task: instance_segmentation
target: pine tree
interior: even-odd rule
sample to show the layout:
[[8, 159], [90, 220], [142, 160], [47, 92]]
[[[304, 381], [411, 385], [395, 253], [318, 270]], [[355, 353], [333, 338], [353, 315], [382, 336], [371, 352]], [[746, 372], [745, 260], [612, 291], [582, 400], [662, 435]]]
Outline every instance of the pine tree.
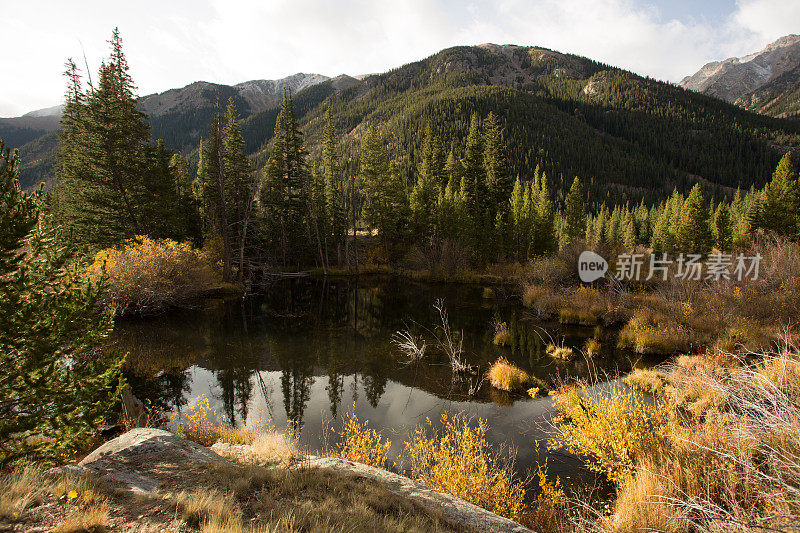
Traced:
[[505, 207], [504, 203], [508, 198], [512, 188], [512, 183], [508, 168], [503, 140], [503, 131], [498, 119], [491, 111], [484, 120], [484, 149], [483, 158], [485, 170], [486, 187], [489, 197], [489, 218], [493, 220], [499, 206], [502, 212]]
[[446, 168], [446, 162], [442, 145], [440, 140], [433, 132], [428, 124], [423, 150], [423, 158], [419, 172], [420, 176], [429, 181], [436, 187], [438, 193], [443, 192], [450, 178]]
[[787, 152], [782, 158], [773, 174], [771, 182], [765, 187], [762, 194], [761, 213], [761, 220], [757, 221], [759, 226], [767, 230], [796, 237], [798, 228], [798, 214], [800, 210], [800, 193], [797, 172], [791, 158], [791, 152]]
[[585, 236], [586, 218], [583, 189], [579, 178], [575, 177], [565, 202], [565, 209], [564, 213], [565, 221], [564, 233], [567, 243], [572, 242]]
[[244, 154], [244, 141], [238, 121], [238, 116], [232, 96], [227, 104], [225, 125], [222, 132], [222, 150], [221, 159], [227, 207], [225, 211], [228, 218], [227, 223], [230, 229], [232, 252], [238, 262], [237, 274], [240, 281], [244, 275], [246, 250], [248, 231], [251, 219], [256, 182], [248, 160]]
[[4, 230], [0, 233], [0, 323], [0, 364], [3, 370], [0, 376], [0, 467], [22, 457], [29, 461], [57, 462], [86, 446], [112, 408], [120, 390], [123, 358], [113, 351], [100, 349], [113, 327], [111, 312], [97, 313], [104, 284], [85, 282], [81, 264], [67, 262], [70, 251], [63, 244], [64, 238], [39, 211], [39, 194], [30, 195], [23, 193], [17, 180], [18, 164], [16, 153], [12, 156], [0, 140], [0, 222]]
[[336, 249], [337, 263], [341, 268], [344, 250], [346, 231], [345, 193], [339, 158], [338, 142], [329, 107], [325, 116], [325, 123], [322, 160], [325, 183], [325, 201], [328, 227], [332, 245]]
[[630, 250], [634, 248], [638, 242], [638, 234], [634, 216], [632, 211], [628, 211], [623, 222], [624, 231], [623, 238], [623, 245], [626, 249]]
[[700, 185], [696, 184], [683, 204], [681, 215], [681, 221], [678, 227], [677, 240], [680, 251], [687, 253], [694, 253], [705, 254], [710, 250], [712, 243], [712, 237], [709, 222], [709, 212]]
[[447, 180], [444, 186], [445, 189], [449, 183], [456, 187], [460, 186], [463, 174], [463, 170], [460, 163], [451, 149], [446, 160], [444, 173]]
[[201, 139], [200, 148], [201, 152], [198, 173], [204, 206], [203, 211], [208, 218], [205, 226], [210, 230], [207, 237], [218, 238], [222, 243], [223, 281], [230, 281], [232, 277], [233, 250], [230, 221], [228, 194], [223, 163], [223, 121], [220, 100], [217, 94], [216, 110], [209, 128], [209, 137], [205, 141]]
[[272, 154], [264, 170], [262, 206], [271, 211], [271, 218], [277, 222], [277, 241], [282, 264], [286, 267], [292, 260], [298, 265], [304, 258], [311, 248], [307, 245], [312, 237], [310, 229], [305, 223], [310, 210], [309, 193], [310, 189], [306, 161], [307, 154], [295, 115], [295, 108], [289, 89], [285, 89], [280, 111], [276, 120]]
[[465, 160], [462, 179], [462, 189], [461, 193], [464, 198], [465, 204], [473, 224], [473, 231], [481, 230], [480, 225], [484, 218], [487, 199], [485, 192], [485, 174], [483, 156], [483, 139], [481, 133], [481, 123], [477, 114], [472, 114], [469, 132], [466, 143]]
[[716, 247], [721, 251], [731, 251], [733, 240], [733, 232], [731, 218], [731, 213], [730, 209], [726, 203], [721, 202], [715, 211], [713, 221], [713, 234]]
[[76, 239], [93, 247], [107, 246], [137, 234], [146, 234], [157, 237], [176, 235], [176, 228], [170, 226], [170, 209], [179, 202], [177, 188], [166, 171], [171, 154], [163, 146], [153, 146], [145, 115], [138, 110], [134, 85], [122, 47], [120, 33], [116, 28], [112, 34], [110, 58], [101, 64], [97, 86], [83, 93], [78, 70], [70, 60], [67, 65], [68, 88], [65, 101], [65, 113], [62, 117], [62, 130], [59, 138], [57, 171], [59, 204], [58, 216], [70, 229]]
[[555, 214], [552, 201], [550, 195], [546, 176], [542, 175], [535, 197], [535, 214], [533, 218], [531, 232], [531, 255], [542, 255], [550, 253], [556, 250], [557, 246], [557, 241], [555, 227]]
[[360, 173], [365, 192], [365, 203], [363, 211], [365, 220], [370, 227], [377, 229], [388, 260], [394, 260], [398, 246], [403, 240], [407, 232], [406, 224], [409, 214], [409, 206], [405, 188], [396, 170], [390, 166], [383, 137], [371, 127], [362, 138], [360, 157]]

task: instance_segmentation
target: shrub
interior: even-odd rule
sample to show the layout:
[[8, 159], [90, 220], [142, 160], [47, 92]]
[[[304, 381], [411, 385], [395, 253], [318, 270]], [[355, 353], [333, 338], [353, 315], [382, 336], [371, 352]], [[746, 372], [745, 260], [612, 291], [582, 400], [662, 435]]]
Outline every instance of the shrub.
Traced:
[[485, 299], [492, 299], [496, 298], [496, 293], [493, 289], [489, 287], [485, 287], [482, 292], [482, 298]]
[[360, 422], [355, 413], [351, 411], [345, 418], [343, 427], [339, 434], [340, 440], [337, 444], [336, 457], [380, 468], [386, 468], [388, 460], [388, 452], [392, 442], [385, 439], [376, 431], [368, 428], [368, 421]]
[[223, 423], [206, 396], [202, 393], [179, 419], [176, 414], [172, 416], [172, 421], [177, 427], [178, 434], [185, 439], [193, 441], [205, 446], [210, 446], [218, 442], [223, 442], [234, 445], [253, 444], [262, 435], [274, 433], [274, 428], [269, 421], [260, 420], [247, 426], [239, 427], [234, 427], [227, 423]]
[[459, 416], [450, 418], [446, 412], [441, 419], [442, 429], [437, 433], [429, 419], [426, 424], [416, 428], [410, 441], [405, 443], [404, 459], [408, 461], [412, 478], [433, 489], [451, 494], [513, 520], [520, 521], [525, 517], [525, 487], [523, 481], [515, 479], [513, 465], [510, 461], [504, 461], [502, 457], [485, 438], [487, 426], [483, 419], [479, 419], [476, 425], [470, 425], [468, 418]]
[[507, 391], [512, 392], [521, 390], [531, 383], [531, 378], [529, 374], [516, 366], [510, 363], [504, 358], [500, 358], [492, 364], [488, 371], [488, 377], [491, 385], [496, 388]]
[[716, 410], [707, 410], [702, 417], [695, 417], [673, 427], [668, 435], [636, 458], [632, 475], [621, 485], [611, 518], [615, 529], [620, 531], [653, 530], [681, 533], [692, 531], [738, 531], [743, 532], [792, 530], [800, 510], [796, 496], [800, 480], [796, 466], [800, 461], [800, 405], [797, 401], [800, 381], [797, 354], [793, 351], [765, 355], [765, 361], [749, 365], [721, 365], [705, 358], [687, 358], [673, 370], [686, 379], [674, 380], [678, 394], [684, 394], [700, 385], [729, 400]]
[[552, 312], [552, 308], [555, 297], [552, 287], [534, 284], [527, 284], [523, 286], [523, 294], [522, 301], [524, 306], [535, 312], [538, 317], [543, 318], [548, 317]]
[[554, 421], [562, 440], [550, 442], [553, 448], [565, 448], [570, 452], [587, 456], [586, 466], [591, 470], [604, 473], [617, 484], [621, 484], [627, 476], [633, 472], [634, 462], [641, 454], [655, 445], [671, 425], [672, 417], [671, 405], [667, 402], [650, 403], [639, 396], [617, 389], [608, 394], [593, 398], [585, 386], [568, 388], [555, 394], [554, 399], [558, 413]]
[[108, 304], [114, 303], [117, 315], [143, 315], [159, 313], [170, 307], [185, 305], [198, 297], [213, 285], [219, 283], [219, 279], [202, 253], [187, 243], [180, 243], [170, 240], [154, 240], [144, 235], [125, 241], [120, 247], [104, 249], [98, 252], [88, 270], [90, 279], [99, 279], [105, 271], [108, 281]]

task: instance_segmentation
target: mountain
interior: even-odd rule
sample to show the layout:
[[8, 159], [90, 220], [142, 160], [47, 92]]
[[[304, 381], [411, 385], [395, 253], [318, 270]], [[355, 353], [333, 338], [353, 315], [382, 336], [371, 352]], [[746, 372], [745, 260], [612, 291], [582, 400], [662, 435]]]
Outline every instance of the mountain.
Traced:
[[[677, 188], [684, 190], [701, 181], [715, 196], [765, 183], [784, 151], [800, 147], [800, 123], [753, 113], [719, 99], [645, 77], [582, 57], [538, 47], [487, 44], [450, 48], [385, 73], [356, 78], [345, 76], [329, 79], [319, 76], [298, 81], [294, 98], [296, 114], [312, 156], [319, 153], [325, 111], [330, 107], [336, 128], [343, 134], [347, 172], [356, 172], [356, 148], [365, 129], [372, 125], [384, 129], [398, 170], [410, 186], [416, 178], [426, 128], [430, 125], [449, 151], [461, 159], [471, 114], [495, 113], [504, 124], [510, 175], [528, 179], [538, 165], [547, 174], [557, 195], [564, 194], [575, 175], [581, 177], [594, 198], [621, 201], [658, 200]], [[190, 156], [195, 161], [200, 137], [207, 133], [218, 92], [223, 99], [235, 98], [247, 150], [258, 169], [267, 159], [278, 110], [275, 84], [254, 82], [231, 86], [201, 83], [141, 98], [141, 108], [149, 113], [153, 138], [163, 138], [167, 146]], [[50, 175], [56, 136], [52, 131], [22, 146], [24, 185], [29, 186]]]
[[778, 39], [759, 52], [744, 57], [709, 63], [692, 76], [687, 76], [679, 84], [685, 88], [720, 98], [748, 109], [775, 116], [788, 117], [796, 115], [800, 110], [800, 35], [791, 34]]
[[[612, 196], [619, 201], [662, 198], [674, 188], [687, 189], [698, 181], [707, 185], [715, 195], [764, 183], [787, 148], [800, 146], [800, 124], [751, 113], [718, 99], [696, 93], [585, 58], [537, 47], [486, 44], [477, 46], [451, 48], [383, 74], [368, 76], [359, 84], [334, 93], [308, 111], [297, 110], [311, 150], [320, 143], [325, 109], [330, 107], [336, 125], [354, 145], [369, 124], [385, 128], [398, 167], [409, 184], [413, 183], [420, 160], [425, 129], [429, 125], [456, 157], [462, 157], [471, 112], [484, 116], [491, 111], [503, 119], [511, 175], [529, 179], [537, 165], [548, 174], [560, 194], [566, 192], [574, 176], [580, 176], [597, 199]], [[261, 130], [253, 134], [270, 137], [271, 131]]]
[[[247, 116], [278, 105], [282, 97], [284, 86], [296, 93], [318, 84], [328, 82], [339, 85], [347, 76], [332, 78], [319, 74], [298, 73], [278, 80], [254, 80], [230, 86], [205, 82], [196, 82], [184, 87], [144, 96], [139, 99], [139, 109], [148, 115], [154, 139], [162, 138], [173, 150], [187, 152], [195, 148], [213, 115], [217, 95], [219, 92], [225, 106], [228, 97], [233, 97], [241, 116]], [[0, 118], [0, 138], [10, 147], [19, 147], [24, 164], [24, 172], [21, 178], [22, 185], [28, 187], [51, 178], [57, 142], [57, 135], [62, 105], [30, 112], [21, 117], [9, 118]]]

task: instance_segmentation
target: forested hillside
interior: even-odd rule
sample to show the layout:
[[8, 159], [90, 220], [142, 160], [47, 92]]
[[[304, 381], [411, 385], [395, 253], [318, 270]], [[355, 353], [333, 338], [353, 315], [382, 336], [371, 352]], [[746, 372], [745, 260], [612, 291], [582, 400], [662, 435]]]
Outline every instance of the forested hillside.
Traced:
[[471, 114], [494, 112], [504, 124], [511, 174], [528, 179], [537, 164], [566, 189], [576, 174], [585, 180], [593, 193], [624, 194], [631, 198], [664, 196], [676, 186], [684, 190], [699, 179], [732, 188], [761, 184], [768, 177], [784, 150], [776, 150], [774, 145], [798, 145], [798, 125], [745, 112], [727, 103], [578, 57], [537, 48], [485, 46], [453, 48], [382, 75], [369, 77], [361, 85], [336, 94], [301, 120], [313, 145], [321, 130], [323, 111], [330, 106], [337, 126], [357, 138], [365, 123], [384, 127], [407, 180], [418, 164], [424, 129], [427, 123], [459, 159]]

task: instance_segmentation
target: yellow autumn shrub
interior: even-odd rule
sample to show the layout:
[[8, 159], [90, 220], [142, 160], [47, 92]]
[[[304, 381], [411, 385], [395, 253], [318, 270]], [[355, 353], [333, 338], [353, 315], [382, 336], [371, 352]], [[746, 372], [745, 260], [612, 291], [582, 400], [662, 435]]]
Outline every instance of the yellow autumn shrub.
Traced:
[[672, 405], [667, 401], [652, 401], [618, 388], [608, 393], [591, 394], [585, 386], [566, 388], [553, 395], [557, 412], [554, 422], [560, 431], [560, 439], [551, 442], [551, 448], [564, 448], [569, 452], [585, 456], [587, 467], [591, 470], [603, 473], [618, 484], [633, 472], [635, 460], [642, 454], [656, 445], [667, 432], [674, 419]]
[[343, 427], [338, 433], [339, 438], [334, 455], [340, 458], [384, 469], [387, 465], [389, 449], [391, 445], [391, 441], [385, 439], [375, 430], [368, 428], [368, 421], [360, 422], [353, 411], [346, 415]]
[[498, 514], [519, 522], [525, 519], [526, 512], [525, 497], [526, 491], [524, 482], [515, 478], [512, 464], [503, 461], [500, 455], [486, 439], [487, 425], [483, 419], [478, 419], [477, 424], [471, 424], [468, 418], [460, 416], [451, 417], [445, 412], [441, 419], [441, 429], [435, 429], [429, 418], [426, 424], [417, 427], [405, 445], [404, 457], [410, 468], [410, 477], [435, 490], [451, 494]]
[[120, 246], [105, 249], [98, 252], [86, 271], [90, 279], [96, 279], [106, 273], [108, 292], [108, 304], [114, 303], [118, 315], [141, 315], [158, 313], [170, 307], [183, 305], [196, 298], [212, 286], [219, 283], [219, 279], [201, 252], [195, 249], [188, 243], [179, 243], [168, 239], [156, 240], [143, 235], [124, 241]]

